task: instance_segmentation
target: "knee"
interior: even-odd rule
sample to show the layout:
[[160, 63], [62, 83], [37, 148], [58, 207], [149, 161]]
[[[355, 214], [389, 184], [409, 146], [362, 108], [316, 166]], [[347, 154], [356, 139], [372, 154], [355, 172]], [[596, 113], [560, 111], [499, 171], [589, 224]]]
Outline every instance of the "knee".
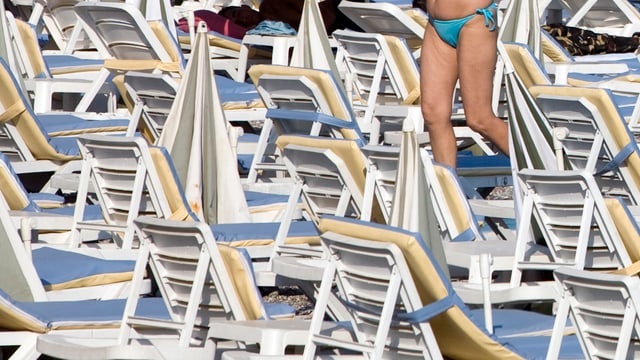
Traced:
[[445, 122], [449, 122], [451, 117], [452, 109], [451, 105], [448, 103], [443, 104], [441, 101], [440, 103], [425, 101], [421, 101], [421, 110], [423, 117], [424, 122], [426, 126], [441, 124]]
[[469, 114], [465, 113], [466, 121], [467, 126], [476, 132], [484, 135], [490, 132], [497, 127], [502, 126], [506, 126], [505, 122], [501, 119], [492, 114], [484, 115], [473, 114]]

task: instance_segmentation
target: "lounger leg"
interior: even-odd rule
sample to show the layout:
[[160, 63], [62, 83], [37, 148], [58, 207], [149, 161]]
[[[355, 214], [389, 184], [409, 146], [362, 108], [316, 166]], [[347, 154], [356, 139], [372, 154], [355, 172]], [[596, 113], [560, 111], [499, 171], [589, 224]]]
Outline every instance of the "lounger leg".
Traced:
[[109, 70], [102, 68], [96, 77], [94, 85], [90, 91], [86, 92], [78, 104], [76, 108], [76, 112], [86, 112], [92, 102], [100, 91], [103, 85], [107, 80], [110, 74]]
[[23, 360], [32, 359], [34, 360], [38, 358], [40, 354], [36, 350], [36, 346], [37, 334], [34, 333], [23, 341], [15, 352], [11, 356], [9, 359], [14, 360]]

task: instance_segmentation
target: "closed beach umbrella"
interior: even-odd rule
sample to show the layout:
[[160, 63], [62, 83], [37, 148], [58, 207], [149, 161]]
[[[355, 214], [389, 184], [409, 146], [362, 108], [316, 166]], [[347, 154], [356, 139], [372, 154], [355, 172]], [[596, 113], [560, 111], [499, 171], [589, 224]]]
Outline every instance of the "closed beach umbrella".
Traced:
[[407, 119], [403, 125], [402, 135], [396, 180], [396, 187], [394, 193], [390, 212], [389, 225], [402, 228], [409, 231], [420, 233], [425, 243], [430, 249], [443, 271], [448, 277], [448, 268], [435, 212], [431, 198], [415, 130], [411, 121]]
[[339, 74], [335, 60], [329, 41], [324, 23], [316, 0], [305, 0], [302, 14], [295, 45], [294, 47], [290, 64], [291, 66], [332, 71], [331, 72], [339, 79]]
[[499, 39], [504, 42], [516, 42], [528, 45], [538, 59], [542, 59], [542, 52], [540, 36], [540, 18], [539, 4], [538, 0], [510, 0], [503, 19], [500, 25]]
[[200, 22], [190, 59], [158, 143], [168, 149], [174, 162], [190, 206], [202, 220], [210, 224], [223, 223], [250, 222], [249, 212], [237, 168], [237, 159], [229, 138], [230, 125], [226, 120], [218, 92], [210, 58], [209, 47], [205, 24]]

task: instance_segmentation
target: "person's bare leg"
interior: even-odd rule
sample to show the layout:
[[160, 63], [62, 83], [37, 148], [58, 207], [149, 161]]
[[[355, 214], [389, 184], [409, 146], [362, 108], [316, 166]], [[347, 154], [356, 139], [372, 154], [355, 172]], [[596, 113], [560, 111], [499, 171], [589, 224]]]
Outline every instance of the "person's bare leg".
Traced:
[[442, 41], [431, 25], [426, 26], [421, 55], [421, 108], [426, 128], [429, 133], [431, 145], [435, 161], [456, 168], [457, 145], [451, 122], [452, 102], [453, 93], [457, 79], [457, 69], [456, 50]]
[[499, 150], [505, 154], [509, 153], [508, 138], [508, 128], [506, 123], [495, 115], [492, 108], [492, 95], [494, 75], [497, 56], [496, 42], [498, 31], [497, 29], [492, 32], [485, 26], [484, 16], [477, 15], [464, 26], [461, 31], [458, 44], [458, 65], [461, 89], [461, 93], [467, 125], [497, 146]]

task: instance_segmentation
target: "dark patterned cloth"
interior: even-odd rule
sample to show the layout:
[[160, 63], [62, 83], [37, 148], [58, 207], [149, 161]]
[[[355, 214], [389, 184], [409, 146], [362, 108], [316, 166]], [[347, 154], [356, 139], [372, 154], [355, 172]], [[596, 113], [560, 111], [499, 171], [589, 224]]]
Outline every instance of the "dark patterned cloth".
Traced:
[[638, 47], [640, 43], [640, 33], [636, 33], [631, 37], [617, 36], [601, 33], [596, 33], [589, 30], [557, 24], [544, 25], [543, 29], [556, 39], [571, 55], [585, 55], [594, 54], [634, 52]]

